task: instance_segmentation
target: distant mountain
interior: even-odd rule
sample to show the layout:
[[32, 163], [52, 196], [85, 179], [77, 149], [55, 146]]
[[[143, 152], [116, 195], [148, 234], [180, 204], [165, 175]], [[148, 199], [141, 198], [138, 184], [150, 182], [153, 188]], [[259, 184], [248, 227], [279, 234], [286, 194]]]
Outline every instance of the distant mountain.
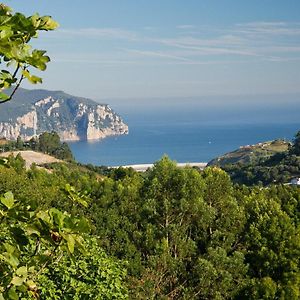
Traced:
[[46, 131], [49, 132], [56, 131], [62, 140], [85, 140], [100, 139], [108, 136], [126, 134], [128, 133], [128, 127], [118, 115], [106, 104], [99, 104], [92, 100], [85, 98], [72, 96], [61, 91], [35, 90], [28, 90], [20, 88], [10, 102], [0, 105], [0, 137], [12, 140], [16, 140], [19, 135], [23, 139], [27, 140]]

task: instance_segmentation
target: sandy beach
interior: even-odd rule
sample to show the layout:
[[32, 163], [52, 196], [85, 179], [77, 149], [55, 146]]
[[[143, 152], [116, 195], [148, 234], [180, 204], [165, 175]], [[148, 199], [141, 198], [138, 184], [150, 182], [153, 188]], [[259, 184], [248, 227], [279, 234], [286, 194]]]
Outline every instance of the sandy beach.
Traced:
[[[135, 171], [140, 172], [144, 172], [148, 169], [153, 167], [154, 164], [132, 164], [134, 165], [129, 165], [117, 166], [111, 167], [114, 168], [122, 167], [125, 168], [133, 168]], [[201, 169], [204, 169], [207, 165], [207, 163], [205, 162], [199, 162], [193, 163], [187, 162], [185, 163], [177, 163], [177, 166], [180, 167], [184, 167], [188, 166], [193, 167], [197, 167]]]

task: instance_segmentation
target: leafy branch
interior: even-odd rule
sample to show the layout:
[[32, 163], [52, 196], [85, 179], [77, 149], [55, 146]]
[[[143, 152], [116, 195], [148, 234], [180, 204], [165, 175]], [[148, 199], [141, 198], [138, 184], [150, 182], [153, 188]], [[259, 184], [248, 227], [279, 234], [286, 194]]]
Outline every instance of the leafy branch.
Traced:
[[[47, 31], [56, 29], [59, 25], [49, 16], [40, 16], [37, 14], [27, 17], [20, 13], [13, 14], [11, 8], [3, 4], [0, 4], [0, 63], [1, 67], [0, 74], [0, 104], [11, 100], [23, 80], [26, 79], [33, 84], [42, 83], [42, 78], [35, 75], [31, 74], [30, 67], [34, 68], [41, 71], [45, 70], [50, 59], [45, 50], [32, 49], [30, 42], [32, 38], [37, 38], [39, 31]], [[15, 65], [15, 70], [10, 72], [10, 69]], [[6, 91], [13, 86], [13, 88], [11, 92]]]

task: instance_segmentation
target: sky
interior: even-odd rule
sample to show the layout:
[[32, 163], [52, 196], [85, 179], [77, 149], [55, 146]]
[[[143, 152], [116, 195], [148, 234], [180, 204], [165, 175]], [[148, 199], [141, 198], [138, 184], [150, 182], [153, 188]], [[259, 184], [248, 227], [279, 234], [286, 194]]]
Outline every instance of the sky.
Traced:
[[46, 50], [52, 59], [46, 71], [41, 74], [44, 80], [43, 84], [33, 87], [54, 90], [62, 90], [70, 94], [92, 98], [97, 100], [114, 98], [121, 99], [163, 98], [197, 97], [209, 95], [235, 95], [294, 94], [300, 92], [300, 0], [102, 0], [25, 0], [7, 0], [3, 2], [27, 16], [37, 12], [43, 15], [51, 15], [60, 25], [59, 30], [43, 33], [34, 42], [35, 47]]

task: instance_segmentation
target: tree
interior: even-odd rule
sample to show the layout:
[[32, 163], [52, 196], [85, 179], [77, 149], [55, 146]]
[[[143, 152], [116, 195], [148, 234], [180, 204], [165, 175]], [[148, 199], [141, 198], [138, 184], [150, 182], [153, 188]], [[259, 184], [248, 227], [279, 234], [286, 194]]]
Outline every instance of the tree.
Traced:
[[295, 135], [294, 141], [290, 151], [291, 154], [300, 155], [300, 131], [298, 131]]
[[244, 294], [245, 299], [299, 299], [300, 293], [299, 283], [300, 281], [300, 268], [299, 264], [300, 242], [299, 229], [277, 201], [270, 196], [266, 197], [262, 192], [253, 191], [245, 200], [245, 206], [247, 214], [247, 222], [244, 237], [247, 250], [246, 257], [246, 261], [249, 265], [249, 273], [251, 280], [249, 285]]
[[[50, 16], [40, 16], [37, 14], [27, 17], [21, 13], [18, 12], [13, 14], [11, 8], [0, 2], [0, 64], [1, 68], [0, 75], [0, 104], [11, 100], [21, 83], [25, 78], [30, 82], [34, 84], [43, 82], [41, 78], [31, 74], [30, 67], [43, 71], [46, 69], [46, 65], [50, 60], [49, 56], [47, 56], [45, 50], [33, 49], [30, 43], [31, 39], [37, 37], [39, 31], [46, 31], [53, 30], [58, 27], [58, 23], [53, 20]], [[13, 88], [7, 92], [6, 90], [13, 86]]]
[[42, 153], [52, 154], [60, 145], [60, 139], [57, 133], [54, 132], [48, 133], [49, 132], [45, 132], [40, 135], [38, 140], [39, 142], [39, 151], [44, 152]]
[[16, 142], [16, 148], [19, 150], [23, 150], [24, 143], [21, 138], [22, 137], [18, 136]]
[[56, 132], [52, 131], [51, 133], [47, 132], [42, 133], [38, 138], [35, 148], [40, 151], [47, 154], [52, 155], [57, 158], [71, 161], [73, 160], [73, 156], [71, 151], [67, 143], [63, 142], [62, 144], [59, 136]]
[[200, 214], [204, 214], [203, 192], [204, 186], [203, 181], [198, 171], [191, 168], [180, 169], [175, 165], [177, 164], [166, 157], [164, 157], [154, 165], [145, 181], [143, 196], [142, 214], [143, 244], [143, 257], [145, 257], [147, 266], [143, 275], [141, 282], [141, 287], [145, 295], [152, 299], [156, 299], [156, 297], [168, 297], [171, 299], [178, 299], [182, 298], [188, 286], [188, 279], [191, 268], [190, 263], [197, 252], [197, 246], [195, 242], [192, 238], [192, 228], [193, 222]]

